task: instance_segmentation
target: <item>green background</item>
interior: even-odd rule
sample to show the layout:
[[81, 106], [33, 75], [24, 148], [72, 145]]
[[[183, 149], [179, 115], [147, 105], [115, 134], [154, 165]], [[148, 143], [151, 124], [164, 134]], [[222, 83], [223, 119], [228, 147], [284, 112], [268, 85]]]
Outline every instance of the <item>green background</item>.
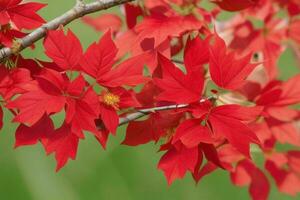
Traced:
[[[168, 186], [162, 172], [157, 170], [156, 166], [161, 154], [157, 152], [158, 146], [151, 144], [138, 147], [130, 147], [119, 145], [124, 137], [124, 127], [120, 128], [116, 137], [111, 137], [108, 144], [107, 150], [104, 150], [89, 133], [86, 139], [80, 142], [76, 161], [71, 161], [58, 173], [55, 172], [55, 161], [53, 156], [46, 156], [41, 145], [30, 146], [17, 149], [13, 149], [14, 139], [14, 133], [16, 125], [11, 123], [12, 116], [6, 112], [5, 115], [5, 125], [0, 135], [0, 198], [8, 200], [13, 199], [56, 200], [98, 199], [147, 200], [157, 199], [168, 200], [191, 200], [195, 199], [200, 200], [232, 200], [249, 199], [247, 188], [240, 188], [233, 186], [230, 182], [228, 173], [219, 170], [211, 175], [205, 178], [196, 186], [190, 175], [188, 175], [182, 180], [174, 182], [173, 186]], [[41, 0], [40, 2], [48, 3], [48, 6], [40, 12], [47, 21], [63, 13], [74, 5], [75, 0], [50, 0], [52, 1]], [[91, 43], [99, 39], [100, 34], [78, 20], [67, 26], [75, 32], [82, 42], [85, 49]], [[292, 56], [292, 52], [286, 51], [280, 61], [281, 70], [283, 73], [281, 78], [285, 79], [293, 74], [298, 73], [298, 70]], [[45, 59], [40, 41], [35, 50], [26, 50], [24, 54], [28, 57], [36, 57]], [[270, 200], [297, 199], [279, 193], [273, 184], [270, 196]], [[118, 12], [118, 7], [108, 12]]]

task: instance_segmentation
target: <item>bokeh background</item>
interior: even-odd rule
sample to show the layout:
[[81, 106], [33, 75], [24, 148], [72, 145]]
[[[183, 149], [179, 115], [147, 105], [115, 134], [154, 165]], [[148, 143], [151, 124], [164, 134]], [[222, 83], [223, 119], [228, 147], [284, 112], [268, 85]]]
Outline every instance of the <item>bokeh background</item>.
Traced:
[[[228, 173], [220, 170], [205, 178], [196, 186], [189, 174], [183, 180], [175, 182], [172, 186], [168, 186], [162, 172], [156, 169], [161, 154], [156, 152], [158, 148], [153, 143], [138, 147], [131, 147], [119, 145], [124, 137], [125, 126], [120, 128], [116, 137], [111, 137], [105, 151], [89, 133], [85, 140], [80, 142], [76, 161], [71, 161], [59, 172], [55, 173], [55, 161], [53, 156], [46, 156], [41, 145], [22, 147], [18, 149], [13, 148], [16, 124], [11, 123], [12, 116], [6, 111], [5, 116], [5, 125], [0, 135], [0, 199], [11, 200], [19, 199], [26, 200], [91, 200], [96, 199], [115, 200], [119, 199], [126, 200], [151, 200], [156, 199], [169, 200], [233, 200], [250, 199], [246, 188], [239, 188], [231, 185]], [[40, 13], [47, 21], [63, 13], [74, 5], [75, 0], [34, 0], [49, 4]], [[84, 48], [102, 36], [79, 20], [67, 26], [73, 30], [81, 40]], [[280, 59], [281, 78], [285, 79], [299, 72], [291, 51], [287, 50]], [[45, 59], [40, 41], [35, 50], [26, 50], [24, 56]], [[271, 200], [279, 200], [300, 199], [300, 196], [292, 198], [279, 193], [273, 184], [270, 197]], [[120, 13], [119, 7], [104, 12], [111, 12]], [[261, 159], [257, 154], [257, 160]]]

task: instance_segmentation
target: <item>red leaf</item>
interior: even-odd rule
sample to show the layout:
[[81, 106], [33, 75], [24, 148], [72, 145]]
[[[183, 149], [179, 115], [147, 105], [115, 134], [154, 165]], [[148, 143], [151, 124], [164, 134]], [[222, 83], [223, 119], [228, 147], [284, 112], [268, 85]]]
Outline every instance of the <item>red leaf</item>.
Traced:
[[[255, 106], [257, 107], [247, 107], [234, 104], [228, 104], [226, 105], [220, 106], [215, 108], [213, 112], [214, 114], [219, 115], [220, 115], [236, 119], [237, 120], [245, 122], [250, 122], [256, 120], [258, 116], [262, 113], [263, 107]], [[214, 112], [217, 111], [216, 113]]]
[[196, 119], [190, 119], [181, 123], [177, 129], [172, 141], [173, 144], [180, 140], [187, 148], [191, 148], [196, 147], [201, 143], [211, 143], [214, 141], [213, 140], [210, 133], [208, 128], [204, 126], [200, 125], [202, 120]]
[[291, 169], [295, 172], [299, 174], [300, 174], [300, 151], [295, 150], [293, 151], [289, 151], [287, 156], [288, 158], [288, 162]]
[[211, 162], [207, 162], [200, 170], [198, 169], [194, 171], [193, 176], [193, 177], [197, 184], [204, 176], [205, 176], [211, 173], [217, 169], [217, 166]]
[[202, 27], [203, 23], [192, 16], [175, 16], [171, 17], [161, 16], [153, 16], [151, 17], [145, 18], [142, 22], [135, 27], [135, 29], [138, 34], [138, 41], [142, 41], [147, 38], [154, 38], [154, 47], [157, 47], [169, 37], [178, 37], [182, 35], [184, 33], [188, 31], [194, 30], [198, 30]]
[[171, 149], [165, 154], [163, 156], [159, 162], [158, 167], [161, 170], [163, 170], [166, 177], [169, 185], [176, 179], [181, 178], [183, 178], [186, 173], [188, 170], [192, 172], [193, 172], [197, 163], [198, 157], [198, 148], [191, 148], [189, 149], [182, 146], [178, 149], [174, 147]]
[[300, 89], [299, 87], [295, 87], [300, 81], [300, 75], [296, 75], [288, 80], [288, 81], [282, 83], [281, 88], [282, 92], [279, 99], [275, 103], [274, 101], [274, 105], [278, 106], [282, 106], [295, 104], [299, 103], [300, 99]]
[[74, 160], [76, 157], [79, 139], [78, 138], [71, 130], [70, 126], [66, 124], [64, 124], [58, 129], [57, 129], [49, 139], [46, 144], [46, 149], [48, 154], [53, 153], [54, 151], [57, 164], [56, 171], [59, 171], [67, 162], [69, 158]]
[[98, 83], [104, 86], [109, 87], [116, 87], [124, 85], [134, 86], [140, 83], [145, 83], [148, 79], [144, 77], [143, 78], [144, 60], [148, 55], [144, 54], [130, 58], [120, 64], [114, 68], [112, 68], [115, 61], [116, 57], [118, 51], [114, 43], [111, 38], [111, 34], [109, 30], [101, 39], [98, 44], [92, 44], [88, 49], [81, 61], [81, 66], [84, 71], [91, 76], [96, 79]]
[[300, 133], [295, 124], [293, 123], [295, 122], [283, 122], [273, 119], [268, 119], [267, 122], [269, 126], [272, 133], [276, 139], [279, 143], [286, 144], [286, 143], [294, 145], [300, 147]]
[[40, 90], [33, 91], [26, 93], [19, 97], [15, 100], [11, 102], [6, 106], [9, 108], [16, 108], [20, 109], [20, 111], [16, 117], [14, 118], [14, 122], [27, 123], [31, 125], [35, 124], [45, 113], [48, 114], [60, 112], [63, 108], [65, 104], [65, 98], [59, 94], [53, 95], [49, 95], [46, 91], [39, 89]]
[[143, 13], [143, 11], [140, 6], [132, 4], [127, 3], [124, 5], [125, 9], [126, 17], [126, 21], [128, 29], [131, 29], [136, 25], [138, 16], [142, 15]]
[[217, 4], [223, 9], [229, 11], [236, 11], [243, 10], [256, 5], [257, 4], [259, 0], [214, 0], [213, 2]]
[[178, 103], [178, 104], [183, 103], [190, 103], [198, 101], [201, 97], [204, 84], [204, 79], [201, 67], [198, 70], [191, 72], [188, 71], [186, 75], [169, 60], [165, 57], [159, 54], [159, 61], [161, 66], [163, 70], [163, 79], [155, 79], [155, 84], [164, 91], [158, 95], [157, 99], [160, 100]]
[[40, 140], [46, 140], [51, 136], [52, 136], [54, 130], [54, 126], [52, 121], [48, 116], [44, 115], [37, 123], [30, 127], [23, 124], [22, 124], [17, 128], [15, 138], [16, 136], [15, 147], [17, 147], [27, 145], [31, 145], [35, 144]]
[[251, 195], [253, 200], [267, 200], [269, 195], [270, 189], [270, 185], [267, 178], [262, 171], [258, 168], [251, 162], [247, 160], [244, 160], [239, 162], [236, 168], [236, 172], [231, 173], [231, 179], [234, 184], [240, 186], [242, 186], [250, 184], [249, 191]]
[[118, 51], [114, 43], [111, 38], [111, 32], [109, 31], [103, 35], [98, 44], [94, 43], [88, 48], [81, 61], [81, 66], [84, 71], [85, 72], [91, 76], [96, 79], [100, 78], [103, 74], [105, 74], [110, 71], [115, 61], [115, 57], [116, 57]]
[[[224, 106], [220, 106], [212, 110], [209, 116], [209, 121], [212, 127], [212, 131], [218, 136], [225, 136], [226, 139], [228, 139], [229, 143], [233, 145], [237, 150], [249, 158], [250, 158], [250, 143], [255, 143], [259, 144], [259, 141], [255, 133], [242, 121], [246, 119], [247, 121], [250, 120], [249, 116], [252, 116], [252, 121], [256, 118], [259, 112], [257, 112], [257, 108], [253, 108], [253, 113], [251, 113], [251, 108], [248, 108], [250, 115], [247, 116], [247, 113], [245, 113], [246, 118], [242, 119], [239, 111], [241, 111], [240, 106], [226, 105]], [[235, 107], [236, 109], [232, 109]]]
[[8, 8], [8, 12], [13, 23], [20, 29], [24, 28], [25, 29], [32, 29], [36, 28], [40, 26], [45, 22], [36, 12], [46, 6], [46, 4], [37, 3], [33, 2], [29, 2], [31, 3], [26, 3], [13, 6], [9, 5], [12, 7]]
[[236, 59], [234, 53], [227, 53], [225, 42], [216, 34], [214, 44], [211, 48], [210, 55], [210, 67], [209, 67], [212, 80], [220, 87], [231, 90], [234, 90], [242, 87], [245, 82], [245, 80], [257, 65], [253, 64], [250, 64], [251, 54], [245, 57], [240, 59]]
[[189, 38], [187, 41], [186, 46], [184, 52], [184, 63], [187, 70], [191, 72], [196, 70], [196, 72], [200, 66], [201, 68], [203, 64], [208, 63], [209, 59], [209, 38], [208, 38], [205, 40], [200, 39], [198, 35], [196, 38], [192, 39]]
[[28, 87], [30, 88], [33, 83], [32, 80], [29, 70], [22, 68], [18, 68], [7, 71], [4, 71], [6, 67], [2, 66], [0, 66], [1, 67], [3, 67], [4, 70], [0, 72], [3, 76], [2, 80], [0, 80], [0, 92], [3, 98], [7, 100], [14, 96], [14, 95], [24, 93]]
[[119, 124], [119, 117], [116, 110], [112, 107], [111, 107], [104, 105], [102, 106], [100, 106], [100, 112], [101, 118], [106, 128], [113, 134], [117, 133], [116, 132], [116, 130]]
[[25, 3], [19, 4], [23, 1], [21, 0], [2, 0], [0, 3], [0, 9], [1, 7], [0, 16], [0, 24], [3, 25], [8, 24], [10, 20], [14, 23], [19, 30], [24, 28], [27, 29], [33, 29], [39, 27], [43, 23], [45, 22], [36, 12], [42, 8], [46, 6], [46, 4], [36, 3], [35, 2]]
[[272, 161], [271, 160], [267, 160], [265, 164], [265, 167], [269, 172], [275, 180], [277, 186], [280, 191], [287, 194], [294, 196], [298, 193], [300, 192], [300, 186], [299, 188], [300, 183], [300, 179], [297, 175], [286, 170], [282, 169], [278, 166]]
[[166, 135], [168, 131], [169, 130], [176, 126], [178, 122], [181, 117], [181, 114], [172, 114], [169, 112], [165, 112], [163, 113], [156, 113], [150, 114], [149, 118], [147, 120], [141, 121], [133, 121], [129, 123], [128, 127], [127, 127], [125, 140], [121, 143], [123, 144], [131, 146], [135, 146], [147, 143], [151, 141], [153, 141], [157, 142], [161, 136]]
[[144, 60], [149, 56], [145, 53], [134, 57], [132, 57], [124, 61], [113, 69], [105, 74], [102, 74], [98, 79], [98, 83], [104, 85], [108, 87], [116, 87], [124, 85], [133, 86], [135, 86], [139, 84], [147, 82], [149, 79], [143, 76], [144, 64]]
[[65, 35], [63, 30], [57, 30], [53, 31], [49, 31], [47, 36], [44, 41], [45, 52], [47, 56], [51, 58], [58, 66], [64, 70], [75, 70], [78, 66], [79, 60], [80, 60], [83, 53], [80, 41], [78, 39], [73, 33], [71, 30], [68, 30], [67, 35]]

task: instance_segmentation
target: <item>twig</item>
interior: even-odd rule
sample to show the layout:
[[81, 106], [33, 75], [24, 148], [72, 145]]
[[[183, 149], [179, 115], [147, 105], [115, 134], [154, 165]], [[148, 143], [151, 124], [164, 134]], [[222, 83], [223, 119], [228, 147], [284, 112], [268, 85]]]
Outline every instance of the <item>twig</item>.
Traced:
[[[120, 126], [140, 118], [147, 115], [158, 111], [171, 110], [179, 109], [188, 107], [190, 105], [188, 104], [180, 104], [176, 105], [173, 105], [157, 107], [145, 109], [139, 110], [136, 112], [129, 114], [125, 117], [121, 117], [119, 120], [119, 126]], [[201, 99], [200, 102], [203, 102], [209, 100], [214, 100], [218, 97], [214, 96], [209, 96], [211, 97]]]
[[119, 126], [123, 125], [131, 121], [133, 121], [140, 118], [144, 116], [158, 111], [171, 110], [176, 109], [185, 108], [189, 105], [187, 104], [181, 104], [177, 105], [174, 105], [158, 107], [146, 109], [138, 110], [137, 112], [129, 114], [125, 117], [120, 118], [119, 121]]
[[66, 25], [75, 20], [85, 15], [110, 8], [119, 5], [130, 2], [135, 0], [97, 0], [94, 2], [88, 4], [84, 4], [83, 0], [77, 0], [76, 5], [71, 9], [65, 13], [58, 17], [52, 20], [38, 28], [23, 38], [17, 41], [17, 49], [14, 49], [6, 47], [0, 50], [0, 63], [13, 54], [19, 52], [35, 43], [37, 41], [45, 37], [47, 30], [53, 30], [57, 29], [61, 25]]

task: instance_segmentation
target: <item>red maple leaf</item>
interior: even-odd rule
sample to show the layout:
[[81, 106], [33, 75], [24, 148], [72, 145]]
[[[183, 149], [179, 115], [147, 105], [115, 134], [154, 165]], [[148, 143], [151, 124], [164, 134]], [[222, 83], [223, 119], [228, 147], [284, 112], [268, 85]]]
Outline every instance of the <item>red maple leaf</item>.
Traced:
[[259, 1], [260, 0], [214, 0], [213, 2], [217, 4], [223, 9], [227, 11], [238, 11], [246, 9], [256, 5]]
[[26, 145], [31, 145], [35, 144], [41, 140], [41, 141], [45, 142], [49, 137], [53, 135], [54, 130], [54, 126], [52, 121], [51, 118], [46, 115], [44, 115], [37, 123], [30, 127], [23, 124], [20, 124], [16, 131], [16, 136], [15, 134], [16, 139], [15, 143], [15, 147], [18, 147]]
[[217, 35], [216, 34], [214, 38], [215, 40], [214, 44], [211, 48], [210, 59], [210, 65], [209, 67], [212, 80], [220, 87], [231, 90], [235, 90], [243, 86], [245, 80], [257, 65], [253, 64], [250, 64], [251, 57], [250, 53], [248, 56], [238, 59], [237, 60], [236, 56], [234, 52], [227, 53], [227, 49], [224, 40]]
[[48, 138], [47, 142], [45, 143], [45, 147], [48, 154], [53, 153], [55, 153], [55, 156], [57, 163], [56, 171], [60, 170], [67, 162], [69, 158], [74, 160], [76, 157], [79, 139], [72, 131], [70, 126], [66, 124], [63, 124], [60, 128], [54, 131], [52, 136]]
[[[169, 135], [168, 134], [168, 132], [172, 131], [178, 124], [180, 119], [182, 115], [183, 114], [170, 111], [164, 111], [166, 112], [154, 113], [149, 115], [148, 119], [141, 121], [134, 121], [130, 122], [126, 130], [126, 136], [123, 142], [121, 143], [123, 144], [131, 146], [135, 146], [148, 143], [148, 142], [153, 141], [157, 142], [161, 137]], [[149, 127], [146, 130], [145, 127]]]
[[[158, 87], [162, 89], [162, 93], [158, 95], [157, 99], [160, 100], [178, 103], [178, 104], [183, 103], [190, 103], [198, 101], [201, 99], [202, 92], [204, 84], [204, 79], [203, 70], [201, 67], [188, 65], [187, 71], [186, 75], [168, 59], [160, 54], [159, 56], [159, 62], [161, 66], [163, 73], [163, 78], [161, 79], [155, 78], [155, 83]], [[194, 67], [194, 69], [190, 69], [190, 67]]]
[[45, 22], [36, 12], [42, 8], [46, 6], [46, 4], [32, 2], [28, 3], [22, 3], [21, 4], [22, 0], [2, 0], [0, 3], [0, 25], [4, 25], [9, 23], [11, 22], [19, 29], [33, 29], [39, 27], [41, 24]]
[[52, 59], [61, 69], [66, 70], [75, 70], [79, 67], [79, 62], [83, 54], [83, 51], [79, 39], [75, 36], [71, 30], [68, 30], [67, 35], [65, 35], [63, 30], [61, 29], [59, 30], [53, 31], [49, 31], [44, 41], [45, 53], [48, 57]]
[[194, 16], [175, 16], [169, 17], [161, 15], [156, 15], [145, 18], [140, 24], [136, 25], [134, 29], [138, 34], [137, 42], [140, 43], [145, 39], [148, 38], [154, 38], [154, 47], [157, 47], [169, 37], [178, 37], [185, 33], [186, 32], [193, 30], [200, 30], [203, 25], [203, 23], [195, 18]]
[[[197, 107], [192, 109], [193, 114], [198, 118], [202, 120], [189, 121], [188, 127], [191, 132], [197, 131], [196, 132], [198, 140], [187, 144], [196, 144], [202, 142], [210, 142], [210, 136], [215, 139], [224, 138], [228, 140], [230, 144], [243, 154], [248, 157], [250, 157], [249, 149], [250, 147], [250, 143], [255, 143], [259, 144], [259, 141], [256, 135], [247, 125], [250, 121], [254, 121], [258, 117], [262, 110], [262, 107], [244, 107], [237, 105], [229, 105], [219, 106], [214, 108], [210, 108], [206, 105], [201, 105]], [[200, 122], [206, 118], [206, 125], [211, 131], [210, 135], [206, 129], [202, 127], [196, 127], [198, 126], [202, 126]], [[201, 130], [201, 132], [198, 131]]]
[[118, 50], [115, 45], [111, 38], [111, 33], [109, 30], [101, 39], [98, 44], [94, 43], [88, 48], [81, 62], [81, 66], [84, 72], [96, 79], [98, 83], [104, 86], [109, 87], [118, 87], [123, 85], [127, 85], [134, 86], [141, 83], [146, 82], [148, 79], [142, 76], [144, 67], [143, 60], [146, 55], [142, 55], [130, 58], [113, 68]]
[[231, 179], [234, 184], [238, 186], [242, 186], [249, 185], [249, 193], [251, 194], [252, 198], [252, 199], [259, 200], [264, 200], [268, 199], [268, 197], [270, 190], [270, 185], [268, 180], [264, 173], [251, 162], [251, 161], [247, 160], [243, 160], [239, 162], [238, 163], [235, 170], [236, 171], [231, 172]]
[[18, 68], [11, 70], [6, 69], [5, 67], [0, 65], [0, 70], [2, 74], [3, 78], [0, 78], [0, 93], [5, 100], [8, 100], [14, 96], [14, 95], [26, 92], [32, 85], [33, 83], [32, 78], [30, 75], [30, 71], [24, 68]]
[[196, 166], [198, 158], [198, 149], [197, 147], [191, 148], [187, 148], [182, 145], [177, 145], [168, 150], [159, 161], [158, 168], [164, 171], [166, 177], [169, 185], [176, 179], [179, 178], [183, 178], [187, 171], [189, 171], [193, 172]]
[[200, 119], [188, 119], [180, 124], [176, 130], [176, 132], [172, 140], [172, 143], [176, 144], [175, 143], [180, 140], [187, 148], [192, 148], [197, 146], [201, 143], [211, 143], [211, 145], [214, 141], [208, 127], [200, 125], [202, 120]]
[[[278, 188], [281, 192], [294, 196], [298, 193], [300, 192], [299, 185], [300, 184], [299, 171], [296, 171], [290, 170], [290, 166], [290, 162], [293, 162], [291, 157], [294, 157], [290, 154], [286, 155], [282, 153], [273, 153], [273, 154], [269, 156], [265, 163], [265, 167], [272, 176], [273, 177]], [[292, 165], [294, 168], [294, 163], [291, 163], [291, 167]]]
[[50, 70], [45, 70], [47, 75], [43, 77], [39, 77], [37, 84], [29, 91], [23, 94], [15, 100], [11, 102], [6, 106], [9, 108], [17, 108], [19, 111], [18, 115], [14, 119], [14, 121], [22, 123], [27, 123], [31, 125], [35, 124], [45, 113], [49, 115], [53, 113], [58, 113], [63, 109], [66, 100], [63, 94], [64, 80], [61, 75], [57, 72]]

